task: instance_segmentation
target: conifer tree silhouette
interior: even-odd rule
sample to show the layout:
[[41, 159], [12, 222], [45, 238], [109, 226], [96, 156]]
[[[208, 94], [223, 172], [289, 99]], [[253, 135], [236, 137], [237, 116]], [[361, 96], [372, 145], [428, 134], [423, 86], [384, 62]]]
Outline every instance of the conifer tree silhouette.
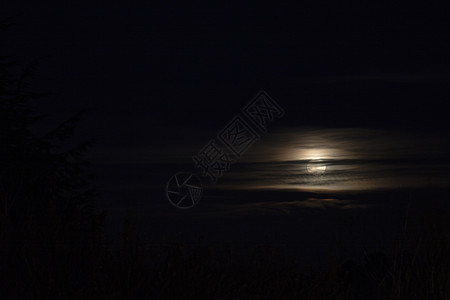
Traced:
[[18, 71], [18, 65], [10, 57], [0, 56], [0, 250], [1, 258], [0, 265], [2, 285], [4, 289], [1, 297], [10, 294], [17, 298], [46, 298], [70, 293], [73, 297], [90, 286], [89, 282], [97, 281], [103, 258], [100, 234], [103, 216], [95, 211], [96, 190], [90, 186], [84, 156], [89, 146], [88, 142], [69, 147], [76, 125], [82, 117], [83, 112], [79, 112], [46, 134], [40, 135], [33, 133], [34, 126], [46, 117], [36, 114], [30, 102], [37, 101], [45, 94], [31, 92], [29, 86], [29, 79], [35, 70], [37, 64], [31, 63], [22, 71]]

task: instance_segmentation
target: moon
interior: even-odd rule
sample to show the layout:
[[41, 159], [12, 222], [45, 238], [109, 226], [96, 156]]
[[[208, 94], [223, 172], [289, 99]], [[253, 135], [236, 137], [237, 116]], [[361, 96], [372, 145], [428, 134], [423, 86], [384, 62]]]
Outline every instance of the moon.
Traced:
[[320, 159], [318, 158], [314, 158], [309, 161], [307, 165], [307, 169], [308, 173], [312, 174], [317, 175], [325, 173], [326, 169], [327, 168], [325, 163]]

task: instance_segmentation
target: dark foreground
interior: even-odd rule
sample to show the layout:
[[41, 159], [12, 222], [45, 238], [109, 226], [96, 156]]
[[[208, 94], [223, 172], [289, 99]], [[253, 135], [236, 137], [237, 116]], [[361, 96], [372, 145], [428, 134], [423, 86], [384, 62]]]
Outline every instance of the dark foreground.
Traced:
[[[300, 255], [293, 255], [277, 250], [277, 245], [264, 241], [245, 254], [235, 251], [233, 243], [227, 246], [214, 244], [206, 239], [187, 244], [174, 240], [161, 241], [158, 245], [148, 246], [137, 233], [136, 226], [129, 219], [125, 220], [121, 236], [114, 242], [107, 242], [102, 229], [91, 223], [97, 219], [81, 219], [75, 216], [63, 220], [60, 215], [34, 216], [20, 219], [20, 224], [12, 217], [2, 224], [1, 246], [2, 294], [3, 299], [154, 299], [385, 299], [450, 299], [449, 259], [450, 237], [448, 206], [443, 192], [433, 194], [428, 193], [427, 206], [422, 208], [413, 234], [408, 236], [408, 243], [398, 241], [402, 246], [391, 252], [374, 251], [365, 253], [363, 259], [332, 260], [320, 268], [309, 268]], [[81, 224], [72, 222], [86, 222]]]

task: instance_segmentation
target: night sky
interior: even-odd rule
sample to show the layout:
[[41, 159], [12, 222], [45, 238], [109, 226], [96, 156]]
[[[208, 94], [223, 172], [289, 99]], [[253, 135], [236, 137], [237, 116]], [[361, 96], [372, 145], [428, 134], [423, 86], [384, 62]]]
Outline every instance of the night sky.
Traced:
[[[63, 1], [38, 2], [6, 1], [0, 7], [1, 17], [14, 25], [3, 33], [2, 52], [23, 63], [38, 62], [30, 85], [37, 91], [51, 93], [38, 101], [37, 110], [49, 114], [49, 123], [58, 123], [81, 109], [87, 112], [76, 132], [76, 140], [95, 140], [88, 155], [99, 193], [98, 208], [106, 210], [106, 228], [112, 239], [120, 229], [121, 220], [126, 213], [134, 216], [144, 240], [149, 244], [171, 239], [194, 244], [201, 236], [211, 243], [232, 245], [244, 249], [267, 241], [289, 253], [299, 253], [306, 265], [319, 266], [333, 256], [358, 259], [368, 250], [391, 251], [407, 215], [411, 217], [412, 231], [418, 214], [429, 204], [421, 198], [432, 190], [448, 201], [450, 154], [448, 103], [450, 96], [450, 20], [440, 1], [402, 4], [345, 5], [339, 2], [331, 3], [307, 2], [294, 4], [280, 3], [247, 5], [239, 3], [196, 5], [192, 3], [155, 3], [139, 4], [120, 2], [67, 4]], [[264, 91], [284, 110], [284, 114], [273, 118], [255, 141], [213, 185], [195, 164], [192, 158], [219, 133], [260, 91]], [[203, 196], [195, 207], [185, 210], [176, 209], [166, 198], [166, 183], [177, 172], [194, 172], [203, 187]]]

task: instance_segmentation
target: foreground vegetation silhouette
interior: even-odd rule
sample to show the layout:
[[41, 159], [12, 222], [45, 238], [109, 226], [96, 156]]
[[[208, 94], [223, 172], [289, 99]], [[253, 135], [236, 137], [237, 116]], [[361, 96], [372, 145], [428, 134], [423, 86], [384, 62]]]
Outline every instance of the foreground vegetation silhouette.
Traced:
[[449, 284], [449, 262], [450, 244], [448, 216], [444, 210], [435, 210], [424, 216], [423, 227], [413, 247], [392, 256], [381, 253], [369, 253], [363, 263], [349, 261], [332, 265], [321, 271], [307, 271], [293, 258], [274, 253], [269, 246], [256, 248], [252, 255], [245, 257], [235, 256], [232, 251], [221, 251], [203, 242], [191, 249], [175, 241], [161, 243], [158, 249], [148, 249], [140, 241], [132, 222], [126, 218], [119, 248], [112, 248], [104, 235], [102, 226], [105, 215], [95, 209], [96, 192], [90, 184], [83, 155], [89, 147], [87, 143], [69, 147], [75, 127], [82, 115], [78, 113], [46, 134], [34, 134], [32, 129], [44, 117], [35, 115], [30, 102], [38, 101], [43, 95], [30, 92], [27, 87], [27, 76], [33, 71], [31, 66], [20, 72], [8, 58], [2, 57], [0, 63], [0, 273], [1, 299], [231, 299], [450, 299]]

